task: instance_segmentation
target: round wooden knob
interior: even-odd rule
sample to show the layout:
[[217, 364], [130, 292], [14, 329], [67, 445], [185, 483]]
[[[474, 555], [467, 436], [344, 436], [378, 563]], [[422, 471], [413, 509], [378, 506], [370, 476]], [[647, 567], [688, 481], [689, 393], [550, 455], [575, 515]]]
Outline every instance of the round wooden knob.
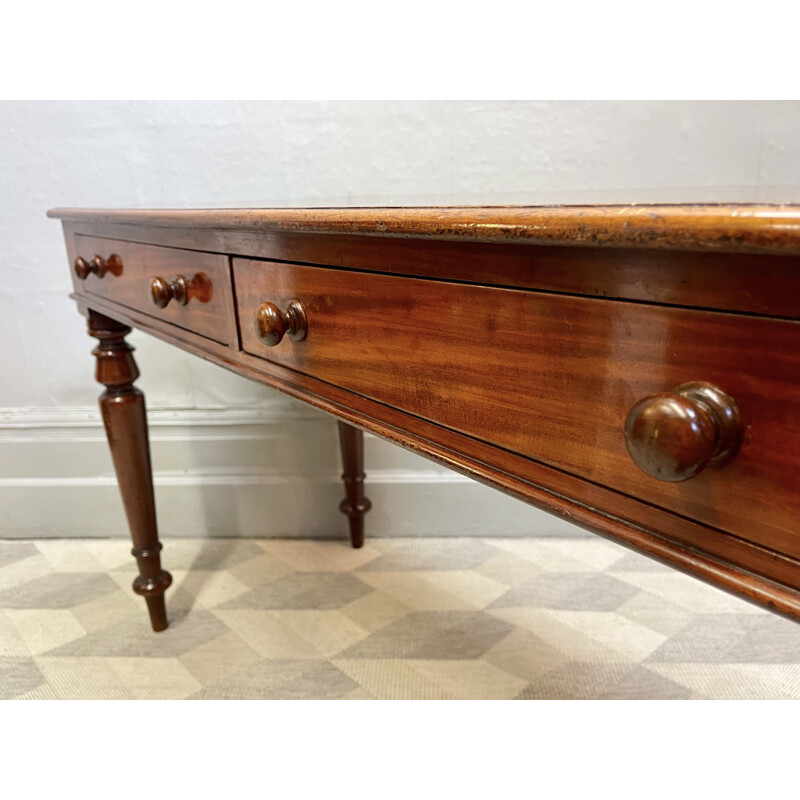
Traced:
[[81, 280], [86, 280], [91, 273], [102, 279], [107, 272], [117, 275], [121, 274], [122, 266], [121, 258], [115, 254], [111, 254], [107, 260], [96, 254], [89, 262], [80, 256], [76, 257], [74, 264], [74, 271], [77, 277]]
[[188, 304], [188, 289], [186, 280], [182, 275], [178, 275], [173, 281], [169, 283], [160, 277], [155, 277], [151, 279], [149, 286], [151, 299], [154, 305], [162, 309], [166, 307], [173, 299], [182, 306]]
[[684, 481], [697, 475], [710, 464], [721, 464], [733, 457], [739, 449], [742, 439], [741, 416], [736, 402], [721, 390], [711, 384], [703, 382], [692, 382], [680, 385], [670, 393], [661, 393], [645, 397], [634, 405], [627, 417], [625, 428], [626, 447], [634, 462], [647, 474], [659, 480], [674, 482]]
[[275, 346], [288, 334], [294, 341], [301, 341], [306, 337], [308, 328], [306, 312], [299, 300], [293, 298], [283, 312], [274, 303], [268, 302], [262, 303], [257, 310], [255, 317], [255, 331], [260, 341], [268, 346]]

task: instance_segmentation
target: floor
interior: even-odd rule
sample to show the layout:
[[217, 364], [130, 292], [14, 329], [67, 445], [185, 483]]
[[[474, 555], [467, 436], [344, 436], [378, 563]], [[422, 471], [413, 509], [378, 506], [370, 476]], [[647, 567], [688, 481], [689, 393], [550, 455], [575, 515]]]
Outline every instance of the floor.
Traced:
[[800, 627], [597, 537], [515, 539], [372, 539], [357, 552], [342, 542], [234, 539], [166, 540], [163, 556], [175, 580], [168, 594], [169, 630], [156, 635], [148, 628], [143, 601], [129, 590], [135, 569], [128, 542], [120, 540], [0, 541], [0, 699], [241, 699], [302, 698], [333, 699], [800, 699]]

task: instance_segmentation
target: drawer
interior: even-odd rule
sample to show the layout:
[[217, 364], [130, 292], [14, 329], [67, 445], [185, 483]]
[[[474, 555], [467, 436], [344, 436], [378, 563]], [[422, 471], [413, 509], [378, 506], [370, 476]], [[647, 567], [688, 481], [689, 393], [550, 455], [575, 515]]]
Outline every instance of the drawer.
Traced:
[[[336, 385], [791, 556], [800, 555], [800, 323], [660, 306], [241, 259], [232, 259], [243, 349], [250, 353]], [[744, 435], [739, 452], [723, 466], [710, 466], [683, 483], [656, 480], [634, 464], [625, 444], [626, 417], [640, 399], [695, 381], [711, 382], [736, 400], [742, 415]], [[294, 298], [302, 302], [308, 329], [303, 340], [291, 339], [291, 314], [272, 326], [269, 315], [286, 310]], [[278, 343], [268, 347], [256, 333], [256, 314], [267, 303], [261, 313], [262, 336], [290, 323], [288, 331]]]
[[[105, 298], [181, 327], [226, 345], [233, 345], [238, 341], [228, 261], [226, 256], [77, 235], [75, 239], [77, 254], [88, 261], [98, 254], [107, 261], [100, 273], [89, 273], [83, 282], [84, 292]], [[164, 304], [161, 308], [154, 303], [150, 284], [157, 278], [161, 278], [159, 301]], [[184, 287], [174, 283], [180, 275], [184, 278]], [[110, 255], [117, 255], [117, 259], [110, 260]]]

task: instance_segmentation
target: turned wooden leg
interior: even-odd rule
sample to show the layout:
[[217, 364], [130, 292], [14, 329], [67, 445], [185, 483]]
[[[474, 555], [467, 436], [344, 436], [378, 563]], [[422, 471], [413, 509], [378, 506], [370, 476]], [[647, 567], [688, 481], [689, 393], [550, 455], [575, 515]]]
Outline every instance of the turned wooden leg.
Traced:
[[364, 480], [363, 431], [339, 420], [338, 426], [343, 466], [343, 479], [346, 491], [346, 498], [340, 503], [340, 510], [348, 516], [350, 529], [351, 543], [354, 548], [359, 548], [363, 546], [364, 538], [364, 514], [370, 510], [372, 502], [364, 496]]
[[96, 379], [107, 388], [98, 399], [134, 547], [132, 552], [138, 563], [139, 575], [134, 581], [132, 590], [145, 598], [154, 631], [163, 631], [167, 626], [164, 592], [173, 580], [169, 573], [161, 569], [153, 487], [144, 395], [132, 384], [140, 375], [132, 355], [133, 349], [124, 340], [130, 328], [90, 309], [88, 321], [89, 334], [100, 342], [93, 352], [97, 359]]

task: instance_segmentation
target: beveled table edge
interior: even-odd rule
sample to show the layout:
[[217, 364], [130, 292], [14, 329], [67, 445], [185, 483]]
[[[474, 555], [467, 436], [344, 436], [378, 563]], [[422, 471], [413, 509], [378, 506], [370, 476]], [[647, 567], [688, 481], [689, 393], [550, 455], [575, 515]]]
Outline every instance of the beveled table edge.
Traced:
[[800, 255], [800, 204], [629, 204], [625, 205], [477, 206], [370, 208], [179, 209], [119, 209], [53, 208], [47, 216], [67, 221], [122, 224], [170, 228], [241, 230], [281, 233], [321, 233], [451, 240], [492, 243], [511, 242], [531, 244], [591, 247], [616, 247]]

